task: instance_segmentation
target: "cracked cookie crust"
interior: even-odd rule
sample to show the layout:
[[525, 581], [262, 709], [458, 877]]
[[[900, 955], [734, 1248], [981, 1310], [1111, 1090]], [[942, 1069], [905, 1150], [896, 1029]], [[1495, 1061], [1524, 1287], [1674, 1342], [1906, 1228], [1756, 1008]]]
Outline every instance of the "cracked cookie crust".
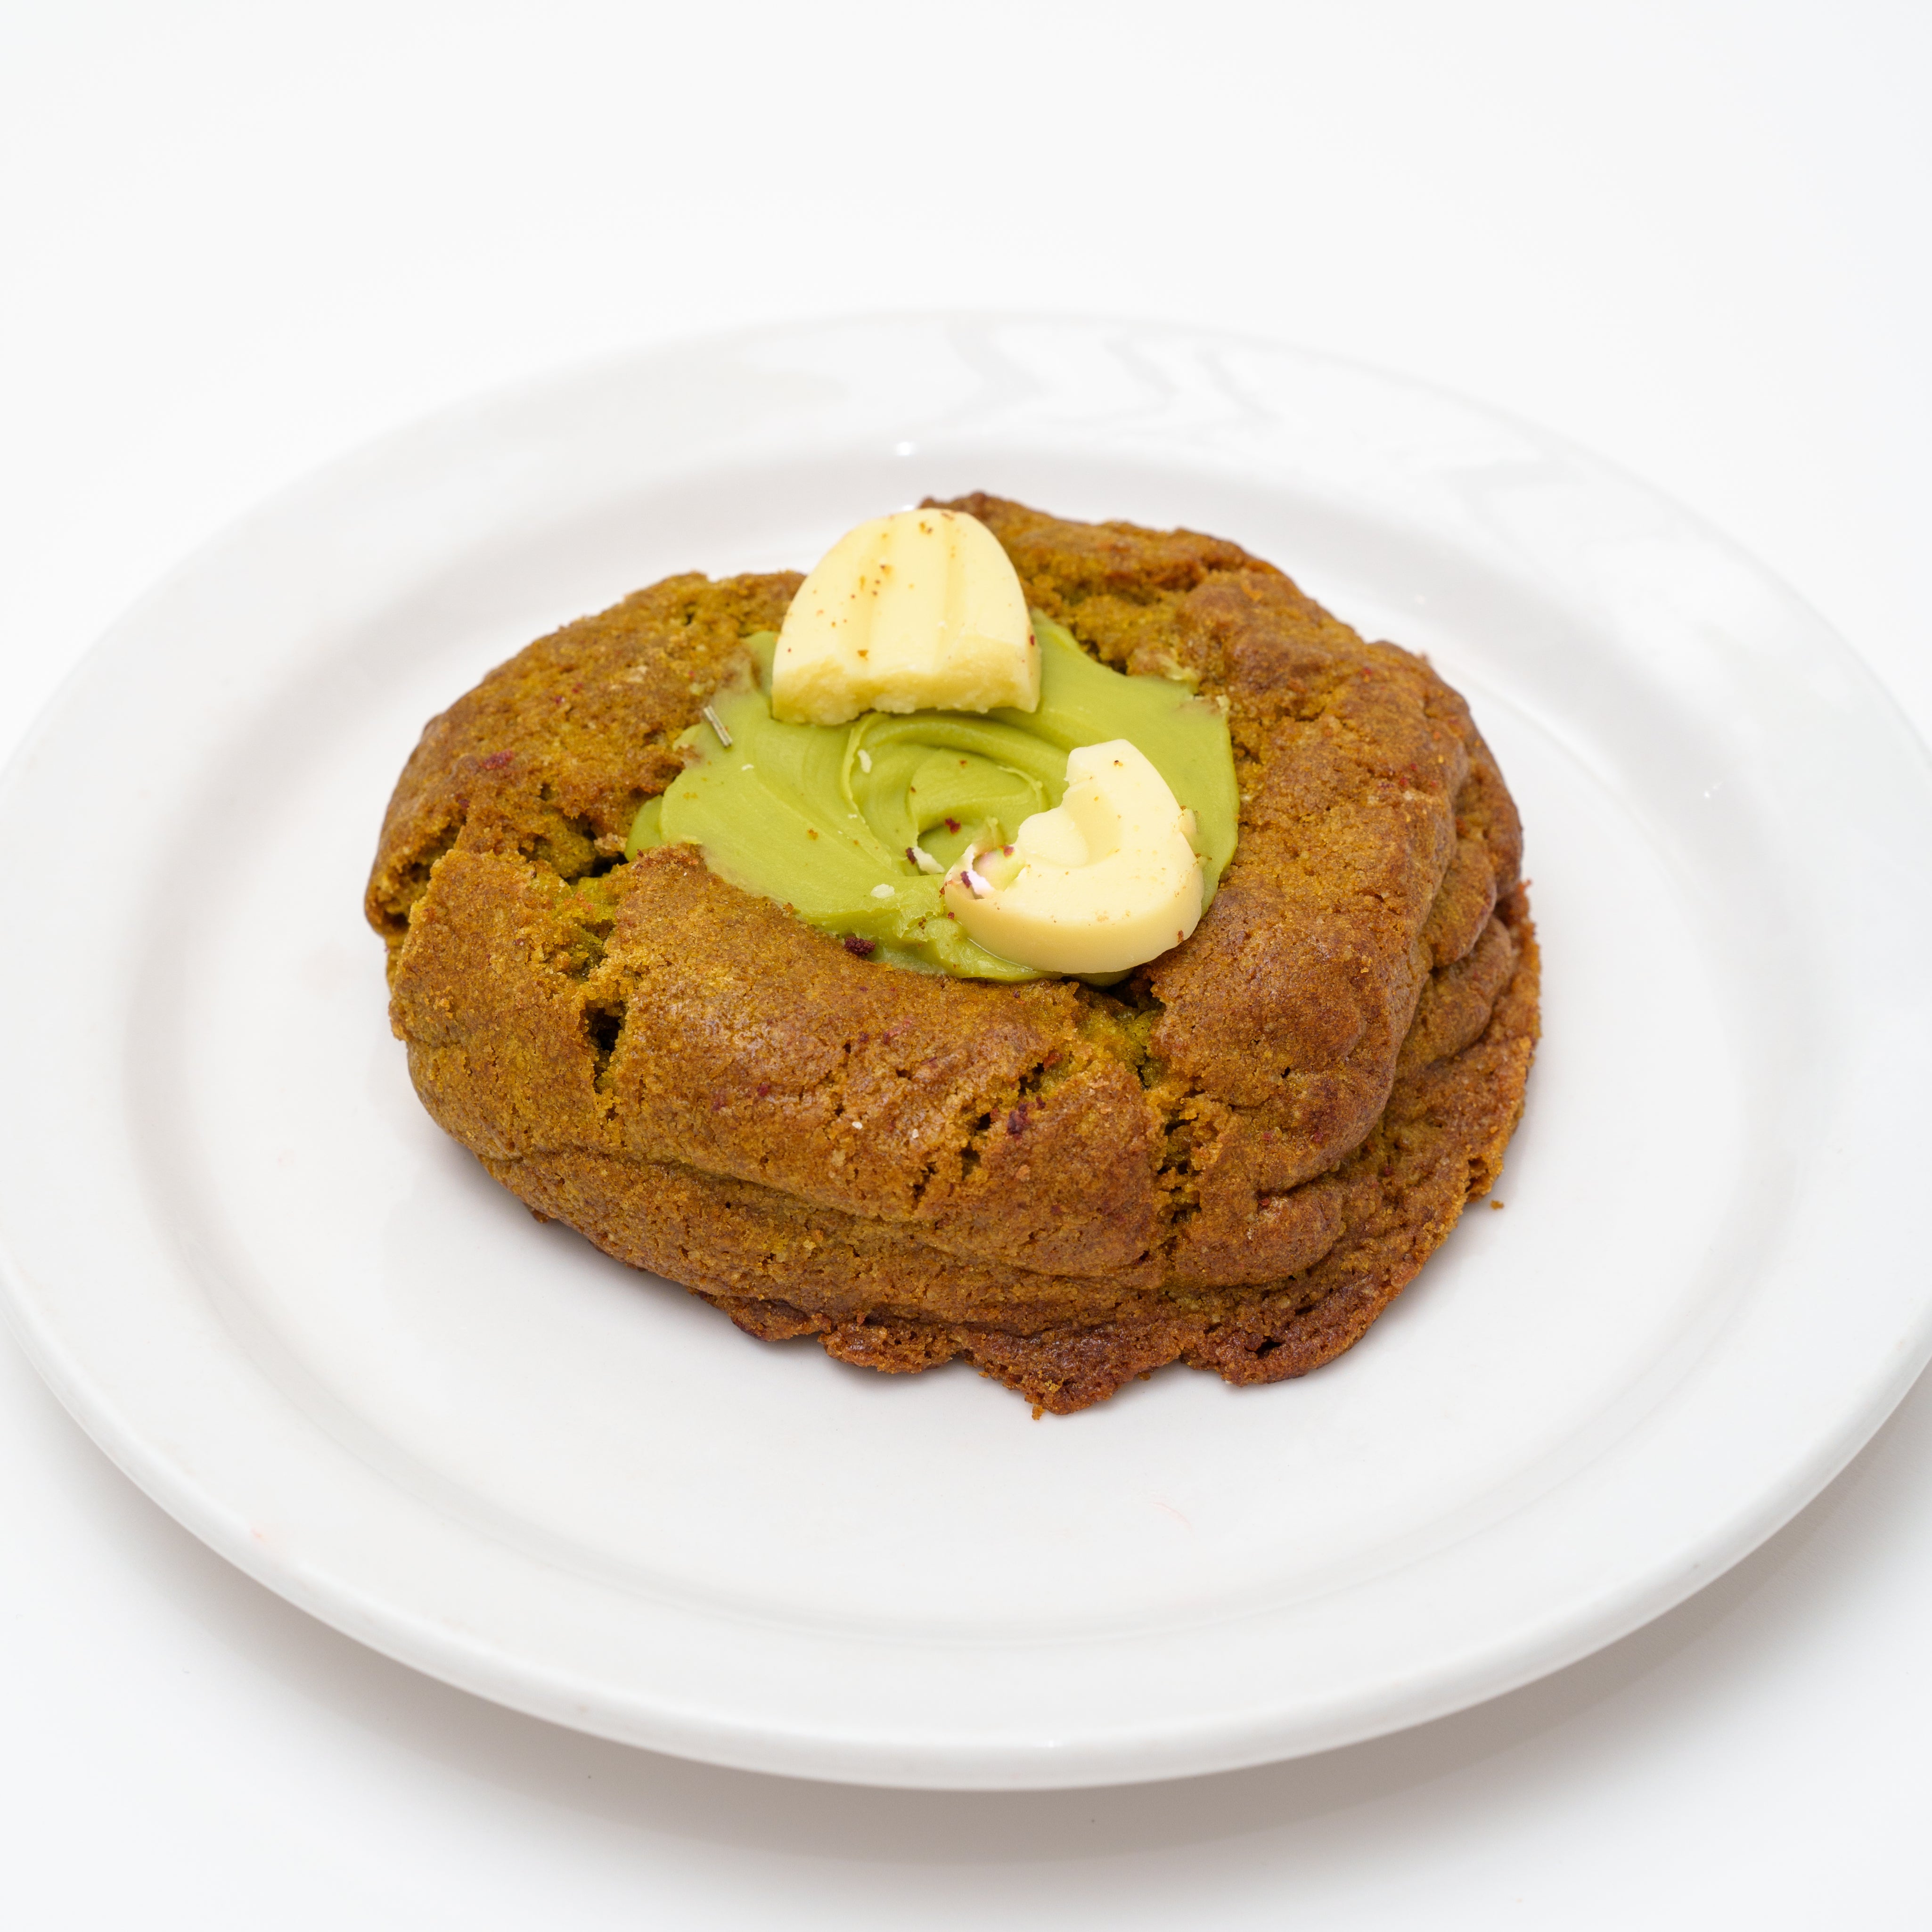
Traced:
[[1065, 521], [990, 496], [955, 502], [994, 531], [1034, 603], [1117, 669], [1185, 677], [1226, 706], [1241, 797], [1240, 843], [1214, 902], [1190, 939], [1105, 992], [1068, 980], [1001, 986], [878, 964], [712, 875], [688, 846], [621, 857], [631, 820], [680, 769], [671, 742], [743, 662], [742, 638], [778, 624], [798, 577], [674, 578], [532, 644], [428, 725], [391, 800], [365, 905], [389, 946], [392, 1020], [429, 1112], [539, 1215], [563, 1220], [618, 1258], [683, 1283], [767, 1340], [812, 1334], [841, 1360], [901, 1372], [963, 1357], [1046, 1410], [1072, 1412], [1177, 1359], [1243, 1384], [1300, 1375], [1351, 1345], [1493, 1180], [1518, 1116], [1537, 1031], [1537, 964], [1514, 805], [1462, 701], [1418, 658], [1358, 638], [1266, 562], [1213, 537]]

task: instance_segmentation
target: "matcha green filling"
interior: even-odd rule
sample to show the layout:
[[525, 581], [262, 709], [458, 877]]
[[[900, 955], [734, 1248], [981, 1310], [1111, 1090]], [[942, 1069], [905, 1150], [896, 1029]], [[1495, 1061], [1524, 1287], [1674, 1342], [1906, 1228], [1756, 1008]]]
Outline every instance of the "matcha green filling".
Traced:
[[1042, 656], [1042, 699], [1036, 712], [866, 713], [848, 726], [778, 723], [772, 716], [768, 694], [776, 635], [764, 632], [747, 639], [758, 678], [717, 694], [710, 707], [723, 734], [707, 720], [680, 736], [690, 763], [665, 793], [637, 814], [626, 856], [662, 843], [695, 843], [712, 872], [741, 888], [782, 903], [813, 926], [853, 941], [854, 950], [905, 966], [988, 980], [1022, 980], [1049, 976], [978, 946], [944, 910], [939, 876], [921, 870], [913, 848], [948, 869], [968, 846], [1010, 841], [1024, 818], [1061, 802], [1067, 751], [1080, 746], [1125, 737], [1145, 754], [1195, 819], [1206, 904], [1236, 843], [1238, 800], [1228, 729], [1219, 707], [1167, 678], [1120, 674], [1090, 659], [1063, 626], [1034, 613]]

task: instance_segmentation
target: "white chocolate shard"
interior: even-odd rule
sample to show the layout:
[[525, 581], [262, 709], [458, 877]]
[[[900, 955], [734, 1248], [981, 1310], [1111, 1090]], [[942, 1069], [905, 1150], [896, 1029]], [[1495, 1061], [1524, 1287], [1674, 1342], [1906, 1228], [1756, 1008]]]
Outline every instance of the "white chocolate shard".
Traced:
[[987, 852], [970, 850], [948, 874], [942, 890], [946, 906], [972, 939], [992, 952], [1048, 972], [1096, 974], [1119, 972], [1158, 956], [1191, 934], [1202, 914], [1203, 868], [1192, 844], [1192, 820], [1152, 763], [1127, 740], [1076, 748], [1068, 754], [1063, 804], [1024, 820], [1010, 846]]
[[842, 538], [806, 578], [784, 616], [773, 660], [772, 716], [784, 722], [838, 725], [871, 710], [898, 713], [934, 709], [982, 712], [998, 708], [1037, 709], [1041, 662], [1023, 591], [1010, 561], [987, 526], [962, 512], [921, 508], [864, 522]]

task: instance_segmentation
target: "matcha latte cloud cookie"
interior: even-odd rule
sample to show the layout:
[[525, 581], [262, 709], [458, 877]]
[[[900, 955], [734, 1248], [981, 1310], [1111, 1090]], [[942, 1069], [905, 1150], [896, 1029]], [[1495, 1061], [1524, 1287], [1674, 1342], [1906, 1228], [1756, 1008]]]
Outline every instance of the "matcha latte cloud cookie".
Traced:
[[[532, 644], [428, 725], [384, 820], [366, 911], [388, 945], [392, 1022], [428, 1112], [539, 1216], [565, 1221], [618, 1259], [686, 1285], [758, 1337], [814, 1336], [845, 1362], [909, 1372], [962, 1357], [1045, 1409], [1072, 1412], [1175, 1360], [1244, 1384], [1300, 1375], [1352, 1344], [1496, 1178], [1519, 1114], [1537, 1032], [1537, 958], [1511, 798], [1462, 700], [1415, 656], [1358, 637], [1273, 566], [1210, 536], [1066, 520], [979, 495], [923, 512], [996, 538], [986, 559], [948, 525], [986, 592], [984, 621], [963, 607], [956, 577], [930, 622], [962, 645], [936, 683], [893, 685], [874, 662], [917, 641], [920, 590], [856, 647], [821, 574], [673, 578]], [[838, 581], [893, 595], [925, 566], [880, 536]]]

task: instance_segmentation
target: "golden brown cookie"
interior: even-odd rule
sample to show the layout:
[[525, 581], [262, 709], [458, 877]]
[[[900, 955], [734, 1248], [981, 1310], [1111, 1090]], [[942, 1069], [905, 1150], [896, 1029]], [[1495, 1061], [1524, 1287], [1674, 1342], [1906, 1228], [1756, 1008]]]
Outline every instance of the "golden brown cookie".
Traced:
[[1006, 547], [1030, 600], [1118, 669], [1190, 676], [1226, 705], [1242, 800], [1240, 844], [1212, 904], [1190, 940], [1105, 992], [1070, 980], [1002, 986], [878, 964], [713, 875], [688, 846], [621, 856], [632, 818], [680, 769], [672, 742], [743, 662], [742, 638], [779, 622], [798, 577], [674, 578], [532, 644], [428, 725], [392, 799], [367, 896], [368, 916], [389, 943], [392, 1022], [428, 1111], [538, 1214], [566, 1221], [616, 1258], [688, 1285], [757, 1336], [813, 1335], [842, 1360], [902, 1372], [962, 1355], [1044, 1408], [1070, 1412], [1177, 1358], [1242, 1384], [1301, 1374], [1353, 1343], [1495, 1178], [1518, 1115], [1537, 1033], [1537, 964], [1514, 805], [1462, 700], [1415, 656], [1358, 637], [1270, 565], [1209, 536], [1070, 522], [978, 495], [958, 500]]

